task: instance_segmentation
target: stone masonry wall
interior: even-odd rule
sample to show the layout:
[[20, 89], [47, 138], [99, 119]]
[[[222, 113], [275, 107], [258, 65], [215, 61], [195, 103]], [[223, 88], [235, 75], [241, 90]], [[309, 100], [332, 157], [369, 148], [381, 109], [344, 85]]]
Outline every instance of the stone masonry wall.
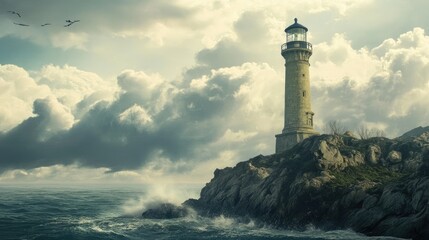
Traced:
[[310, 76], [309, 71], [309, 57], [311, 56], [311, 52], [306, 50], [297, 50], [290, 50], [284, 55], [286, 60], [285, 93], [285, 121], [283, 133], [300, 130], [312, 129], [312, 124], [307, 113], [311, 112]]

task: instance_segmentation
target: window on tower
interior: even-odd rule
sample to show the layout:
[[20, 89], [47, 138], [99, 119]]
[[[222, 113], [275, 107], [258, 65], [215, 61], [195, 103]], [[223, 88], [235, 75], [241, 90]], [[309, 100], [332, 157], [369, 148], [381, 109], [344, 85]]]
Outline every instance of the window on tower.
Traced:
[[312, 126], [313, 126], [313, 119], [314, 113], [312, 112], [306, 112], [307, 121], [307, 125]]

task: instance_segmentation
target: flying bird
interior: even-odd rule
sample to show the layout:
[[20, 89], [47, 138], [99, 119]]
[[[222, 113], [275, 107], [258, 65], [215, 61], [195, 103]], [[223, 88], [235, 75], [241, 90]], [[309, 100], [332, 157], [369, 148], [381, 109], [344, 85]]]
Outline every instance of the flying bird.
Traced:
[[8, 11], [9, 13], [14, 14], [21, 18], [21, 16], [18, 12], [12, 11]]
[[64, 27], [68, 27], [75, 23], [81, 21], [79, 20], [72, 20], [74, 21], [70, 20], [66, 20], [66, 22], [69, 24], [64, 25]]
[[43, 26], [52, 25], [50, 23], [46, 23], [41, 25], [43, 28]]
[[24, 26], [31, 26], [26, 24], [20, 23], [18, 23], [14, 22], [15, 25]]

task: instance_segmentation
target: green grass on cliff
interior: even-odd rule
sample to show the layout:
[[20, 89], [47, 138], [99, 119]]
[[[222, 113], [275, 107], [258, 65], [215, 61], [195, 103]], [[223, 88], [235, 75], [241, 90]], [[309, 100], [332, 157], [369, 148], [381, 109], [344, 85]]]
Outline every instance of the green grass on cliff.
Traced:
[[382, 166], [378, 166], [360, 165], [362, 166], [349, 167], [341, 171], [330, 172], [336, 178], [331, 180], [330, 185], [335, 188], [341, 189], [348, 188], [355, 186], [363, 182], [370, 182], [375, 183], [374, 186], [384, 185], [397, 180], [405, 176], [405, 173], [397, 172]]

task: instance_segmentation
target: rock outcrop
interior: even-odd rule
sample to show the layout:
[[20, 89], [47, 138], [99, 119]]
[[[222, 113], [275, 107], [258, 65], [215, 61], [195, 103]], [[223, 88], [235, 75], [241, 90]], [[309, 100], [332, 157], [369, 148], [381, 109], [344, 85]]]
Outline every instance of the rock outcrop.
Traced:
[[380, 137], [361, 140], [350, 134], [344, 135], [323, 135], [310, 137], [284, 153], [267, 156], [260, 155], [245, 162], [240, 162], [234, 167], [215, 171], [213, 179], [202, 189], [200, 198], [187, 200], [183, 205], [191, 207], [203, 215], [222, 215], [251, 218], [279, 227], [303, 229], [308, 223], [323, 229], [342, 229], [349, 228], [368, 235], [382, 235], [418, 239], [429, 239], [429, 127], [427, 131], [413, 130], [396, 139], [389, 139]]
[[181, 206], [177, 206], [173, 204], [169, 203], [160, 203], [149, 207], [149, 208], [142, 213], [142, 217], [144, 218], [151, 219], [168, 219], [184, 217], [189, 214], [189, 212], [188, 208]]

